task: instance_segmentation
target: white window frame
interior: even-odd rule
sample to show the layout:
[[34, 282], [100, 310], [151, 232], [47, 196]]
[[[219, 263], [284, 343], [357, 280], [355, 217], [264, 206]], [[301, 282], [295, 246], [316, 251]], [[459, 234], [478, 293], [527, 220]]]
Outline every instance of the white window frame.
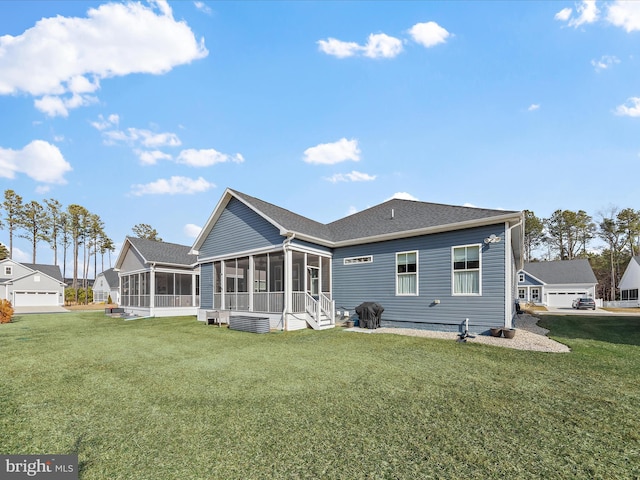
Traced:
[[[482, 296], [482, 244], [476, 243], [477, 244], [457, 245], [451, 247], [451, 290], [452, 296]], [[455, 250], [462, 248], [469, 248], [474, 247], [478, 249], [478, 262], [479, 264], [478, 268], [468, 269], [461, 269], [457, 270], [454, 268], [455, 260]], [[470, 272], [472, 271], [478, 271], [478, 292], [470, 293], [457, 293], [455, 290], [455, 272]]]
[[5, 266], [5, 275], [7, 275], [11, 276], [12, 274], [12, 266]]
[[518, 298], [521, 300], [527, 300], [527, 293], [526, 288], [520, 287], [518, 289]]
[[524, 283], [525, 279], [525, 275], [524, 273], [520, 273], [519, 276], [519, 283]]
[[[530, 298], [532, 302], [541, 302], [541, 289], [538, 287], [532, 287], [530, 291]], [[533, 293], [536, 292], [535, 294]]]
[[343, 263], [345, 265], [353, 265], [365, 263], [373, 263], [373, 256], [371, 255], [366, 255], [368, 256], [350, 257], [344, 258]]
[[[415, 251], [410, 251], [396, 252], [395, 257], [395, 268], [396, 292], [396, 296], [407, 296], [414, 297], [419, 295], [419, 253], [416, 249]], [[399, 255], [405, 255], [407, 254], [415, 254], [416, 267], [416, 271], [414, 272], [398, 273], [398, 259]], [[398, 291], [399, 285], [398, 279], [400, 275], [406, 276], [409, 275], [415, 275], [415, 293], [401, 293]]]

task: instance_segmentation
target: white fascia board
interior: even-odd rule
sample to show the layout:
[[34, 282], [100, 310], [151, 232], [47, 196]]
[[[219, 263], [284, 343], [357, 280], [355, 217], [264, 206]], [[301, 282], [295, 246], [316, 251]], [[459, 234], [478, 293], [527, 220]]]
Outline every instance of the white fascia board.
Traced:
[[[133, 248], [133, 245], [130, 240], [128, 236], [127, 236], [120, 250], [120, 252], [114, 264], [114, 270], [119, 271], [122, 264], [128, 252], [129, 248]], [[141, 255], [140, 255], [143, 259], [145, 258]]]
[[[527, 275], [533, 279], [539, 282], [540, 282], [541, 285], [548, 285], [544, 281], [531, 274], [524, 269], [519, 270], [523, 272]], [[531, 284], [530, 286], [532, 286]], [[535, 286], [534, 284], [533, 286]]]
[[280, 233], [284, 236], [284, 232], [289, 232], [284, 227], [248, 202], [234, 193], [231, 189], [227, 188], [202, 230], [196, 239], [189, 253], [199, 255], [199, 250], [211, 231], [229, 202], [231, 198], [234, 198], [242, 203], [261, 217], [279, 229]]
[[202, 244], [212, 229], [224, 208], [232, 196], [235, 197], [228, 187], [223, 194], [216, 205], [201, 231], [197, 237], [189, 253], [197, 255], [200, 247], [201, 249]]

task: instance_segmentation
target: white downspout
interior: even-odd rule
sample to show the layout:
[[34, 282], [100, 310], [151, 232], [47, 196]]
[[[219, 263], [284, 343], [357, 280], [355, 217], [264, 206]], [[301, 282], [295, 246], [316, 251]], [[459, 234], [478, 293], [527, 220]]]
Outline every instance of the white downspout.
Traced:
[[[515, 224], [506, 228], [505, 231], [505, 307], [505, 328], [513, 328], [513, 310], [515, 304], [513, 282], [512, 274], [513, 274], [513, 259], [511, 243], [512, 231], [515, 228], [523, 224], [523, 220], [520, 220]], [[515, 295], [517, 295], [517, 286], [516, 288]]]
[[284, 255], [284, 270], [283, 274], [284, 292], [284, 300], [283, 323], [283, 330], [288, 331], [288, 315], [291, 309], [292, 284], [290, 280], [292, 271], [291, 265], [290, 252], [289, 246], [295, 237], [295, 233], [292, 233], [286, 237], [282, 244]]

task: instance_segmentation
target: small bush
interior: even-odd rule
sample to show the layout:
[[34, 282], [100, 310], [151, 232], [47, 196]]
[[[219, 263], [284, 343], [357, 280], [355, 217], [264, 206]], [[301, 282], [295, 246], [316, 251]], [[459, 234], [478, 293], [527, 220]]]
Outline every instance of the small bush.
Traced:
[[14, 311], [11, 302], [8, 300], [4, 299], [0, 301], [0, 324], [12, 322], [11, 321]]

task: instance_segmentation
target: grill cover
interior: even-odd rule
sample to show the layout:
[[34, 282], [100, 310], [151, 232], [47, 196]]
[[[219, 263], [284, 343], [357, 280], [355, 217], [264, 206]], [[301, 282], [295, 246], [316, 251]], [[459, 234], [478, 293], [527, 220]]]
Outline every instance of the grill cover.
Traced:
[[374, 302], [362, 302], [355, 310], [359, 318], [359, 325], [361, 328], [374, 329], [380, 327], [381, 316], [384, 310], [381, 304]]

